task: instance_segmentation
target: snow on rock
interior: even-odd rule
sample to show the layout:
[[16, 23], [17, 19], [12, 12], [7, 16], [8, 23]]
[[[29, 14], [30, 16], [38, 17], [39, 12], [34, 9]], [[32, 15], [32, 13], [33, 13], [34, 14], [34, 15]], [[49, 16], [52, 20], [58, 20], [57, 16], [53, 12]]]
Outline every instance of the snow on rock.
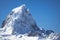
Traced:
[[[25, 4], [22, 5], [18, 7], [13, 9], [6, 18], [3, 22], [2, 24], [2, 28], [0, 30], [0, 40], [56, 40], [60, 40], [59, 37], [60, 39], [60, 36], [59, 35], [54, 33], [52, 30], [47, 30], [46, 32], [43, 28], [39, 28], [36, 23], [34, 19], [33, 20], [31, 13], [30, 15], [29, 9], [26, 8]], [[51, 34], [52, 33], [54, 34]]]
[[[44, 36], [42, 35], [43, 31], [41, 27], [41, 30], [38, 28], [35, 21], [32, 17], [32, 16], [27, 9], [25, 5], [21, 5], [21, 6], [13, 9], [12, 11], [7, 17], [4, 21], [3, 24], [5, 25], [2, 25], [3, 28], [5, 32], [5, 34], [16, 34], [16, 35], [20, 34], [24, 34], [28, 33], [29, 37], [31, 35], [36, 36], [34, 35], [39, 35]], [[32, 32], [33, 32], [33, 33], [32, 34]]]
[[[27, 14], [27, 9], [26, 11], [25, 5], [22, 5], [22, 6], [15, 8], [12, 10], [12, 15], [8, 15], [6, 20], [6, 24], [5, 24], [4, 28], [6, 28], [6, 33], [10, 33], [8, 32], [12, 33], [12, 31], [15, 32], [23, 34], [24, 33], [30, 31], [31, 28], [30, 26], [32, 26], [30, 24], [32, 23], [33, 24], [34, 21], [33, 21], [32, 17]], [[26, 29], [27, 29], [27, 30], [26, 31]], [[10, 30], [10, 31], [9, 32], [9, 30]], [[31, 21], [32, 21], [32, 22], [31, 22]], [[29, 28], [29, 27], [30, 27], [30, 28]]]
[[16, 13], [20, 12], [25, 9], [25, 4], [24, 4], [21, 6], [13, 9], [12, 12], [13, 10], [15, 14]]

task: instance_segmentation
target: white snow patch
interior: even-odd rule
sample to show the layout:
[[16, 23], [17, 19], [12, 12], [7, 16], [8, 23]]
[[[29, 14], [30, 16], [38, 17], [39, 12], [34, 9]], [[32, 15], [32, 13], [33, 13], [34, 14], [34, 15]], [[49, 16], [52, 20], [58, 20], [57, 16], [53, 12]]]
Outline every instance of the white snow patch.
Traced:
[[25, 4], [24, 4], [19, 7], [15, 8], [12, 10], [14, 13], [21, 12], [21, 10], [25, 8]]

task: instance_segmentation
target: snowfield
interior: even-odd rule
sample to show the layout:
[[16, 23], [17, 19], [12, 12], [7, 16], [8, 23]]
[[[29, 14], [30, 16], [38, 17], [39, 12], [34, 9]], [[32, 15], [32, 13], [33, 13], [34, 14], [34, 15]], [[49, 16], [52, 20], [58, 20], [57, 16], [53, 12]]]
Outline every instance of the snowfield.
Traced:
[[0, 35], [0, 40], [53, 40], [51, 39], [45, 38], [41, 38], [39, 39], [39, 37], [34, 37], [30, 36], [32, 37], [24, 36], [18, 36], [14, 35], [10, 35], [5, 37], [3, 36], [1, 37]]

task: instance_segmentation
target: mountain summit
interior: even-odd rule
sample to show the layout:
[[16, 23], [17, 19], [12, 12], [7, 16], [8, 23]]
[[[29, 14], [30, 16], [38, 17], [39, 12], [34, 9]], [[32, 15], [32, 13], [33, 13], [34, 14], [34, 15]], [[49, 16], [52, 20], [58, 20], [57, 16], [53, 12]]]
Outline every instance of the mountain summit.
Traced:
[[[4, 21], [3, 24], [5, 25], [2, 26], [5, 30], [6, 33], [9, 34], [7, 33], [12, 34], [24, 34], [33, 32], [39, 31], [41, 32], [40, 33], [42, 33], [42, 29], [41, 31], [40, 30], [37, 26], [35, 20], [34, 20], [29, 12], [25, 6], [26, 5], [21, 5], [21, 6], [13, 9], [12, 11], [7, 17]], [[33, 34], [31, 34], [31, 35], [32, 35]]]
[[[24, 3], [23, 5], [22, 5], [18, 7], [13, 9], [6, 18], [3, 22], [2, 25], [2, 29], [0, 31], [1, 40], [60, 40], [60, 38], [59, 34], [53, 33], [55, 32], [51, 30], [47, 30], [47, 31], [42, 28], [39, 28], [36, 23], [34, 19], [33, 20], [32, 16], [29, 11], [26, 7]], [[11, 37], [12, 37], [12, 38], [11, 39]]]

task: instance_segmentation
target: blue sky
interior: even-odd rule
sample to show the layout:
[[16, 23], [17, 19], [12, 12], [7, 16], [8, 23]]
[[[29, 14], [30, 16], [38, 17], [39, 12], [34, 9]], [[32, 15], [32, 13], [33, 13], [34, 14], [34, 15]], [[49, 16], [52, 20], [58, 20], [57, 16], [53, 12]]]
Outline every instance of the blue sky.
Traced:
[[6, 17], [11, 11], [12, 9], [19, 6], [23, 4], [26, 4], [27, 8], [31, 9], [30, 10], [30, 14], [31, 13], [34, 19], [35, 19], [38, 26], [44, 28], [45, 29], [54, 30], [56, 32], [60, 33], [60, 0], [0, 0], [0, 25], [1, 25], [3, 21]]

